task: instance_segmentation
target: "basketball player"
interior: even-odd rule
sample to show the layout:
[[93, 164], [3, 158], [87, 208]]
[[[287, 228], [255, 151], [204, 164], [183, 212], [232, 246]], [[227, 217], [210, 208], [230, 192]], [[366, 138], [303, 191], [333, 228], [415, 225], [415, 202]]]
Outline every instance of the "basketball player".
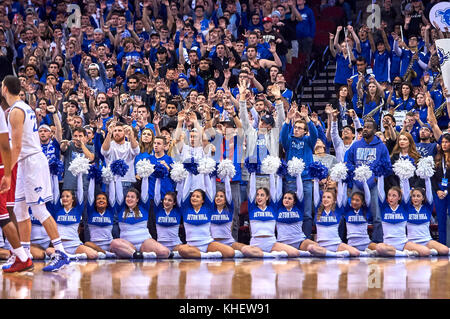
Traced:
[[8, 261], [3, 271], [8, 273], [24, 271], [33, 269], [33, 264], [20, 242], [19, 236], [15, 224], [10, 220], [8, 211], [6, 207], [7, 197], [11, 182], [11, 151], [9, 141], [9, 133], [4, 112], [1, 108], [0, 113], [0, 175], [1, 179], [0, 184], [0, 225], [4, 234], [12, 247], [12, 257]]
[[13, 76], [6, 76], [2, 83], [2, 94], [5, 98], [10, 108], [8, 125], [11, 137], [11, 165], [18, 163], [14, 211], [18, 225], [21, 242], [30, 258], [31, 254], [29, 250], [31, 231], [31, 222], [27, 207], [30, 207], [34, 215], [44, 227], [52, 242], [55, 249], [51, 262], [42, 271], [57, 271], [71, 262], [65, 252], [57, 228], [56, 222], [46, 208], [45, 203], [52, 199], [52, 194], [49, 167], [40, 145], [35, 112], [24, 102], [20, 99], [19, 94], [21, 87], [20, 80]]

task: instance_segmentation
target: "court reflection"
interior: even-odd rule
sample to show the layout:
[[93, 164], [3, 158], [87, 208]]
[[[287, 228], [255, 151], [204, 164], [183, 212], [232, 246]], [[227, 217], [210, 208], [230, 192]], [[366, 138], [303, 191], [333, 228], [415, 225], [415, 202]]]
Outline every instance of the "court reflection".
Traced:
[[190, 299], [207, 298], [220, 299], [224, 298], [257, 299], [301, 299], [364, 298], [385, 299], [414, 298], [420, 299], [433, 298], [450, 298], [450, 278], [448, 258], [438, 258], [404, 258], [388, 259], [378, 258], [344, 259], [316, 259], [254, 260], [250, 259], [230, 260], [178, 260], [133, 262], [122, 260], [106, 260], [95, 262], [74, 263], [65, 269], [56, 273], [44, 273], [42, 269], [44, 264], [36, 261], [34, 271], [18, 274], [0, 274], [0, 297], [16, 299], [77, 299]]

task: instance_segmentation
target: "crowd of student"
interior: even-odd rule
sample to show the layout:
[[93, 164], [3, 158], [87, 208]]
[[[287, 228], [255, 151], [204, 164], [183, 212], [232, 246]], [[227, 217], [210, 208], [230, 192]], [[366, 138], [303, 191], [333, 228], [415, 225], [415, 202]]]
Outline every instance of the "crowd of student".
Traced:
[[[289, 61], [300, 53], [311, 55], [316, 27], [314, 13], [303, 0], [271, 1], [187, 1], [78, 1], [74, 13], [67, 12], [71, 1], [6, 1], [0, 5], [0, 81], [6, 74], [16, 74], [22, 83], [21, 98], [35, 110], [42, 149], [50, 164], [64, 162], [58, 185], [47, 207], [56, 221], [66, 251], [81, 258], [164, 258], [178, 256], [189, 258], [209, 257], [352, 256], [392, 256], [448, 254], [446, 226], [450, 201], [448, 179], [450, 172], [449, 94], [444, 86], [434, 40], [447, 37], [447, 33], [427, 21], [423, 2], [414, 0], [397, 13], [389, 0], [382, 2], [382, 27], [374, 31], [365, 26], [339, 25], [335, 35], [330, 34], [330, 51], [336, 60], [336, 100], [329, 103], [321, 116], [304, 105], [297, 105], [295, 93], [287, 87], [284, 73]], [[127, 167], [118, 181], [121, 187], [88, 174], [74, 175], [70, 165], [81, 155], [100, 170], [120, 161]], [[435, 174], [429, 178], [413, 177], [405, 181], [387, 168], [401, 159], [409, 159], [414, 165], [427, 156], [433, 156]], [[363, 164], [372, 167], [381, 164], [387, 167], [385, 174], [375, 174], [364, 183], [351, 178], [336, 182], [330, 176], [333, 167], [344, 162], [353, 170]], [[287, 174], [280, 178], [259, 168], [268, 155], [285, 160], [302, 159], [305, 166], [300, 178]], [[51, 242], [39, 221], [33, 218], [31, 254], [37, 259], [52, 255]], [[233, 163], [235, 174], [224, 178], [198, 173], [198, 165], [205, 158], [212, 158], [218, 164], [227, 159]], [[237, 242], [241, 204], [247, 202], [251, 242]], [[156, 166], [151, 176], [138, 176], [138, 166], [146, 160]], [[178, 181], [170, 174], [178, 162], [184, 163], [185, 181]], [[439, 241], [433, 241], [428, 228], [435, 215], [439, 230]], [[352, 15], [348, 1], [322, 1], [322, 7], [339, 5]], [[326, 168], [327, 174], [318, 177], [314, 167]], [[8, 242], [1, 254], [8, 258]], [[369, 237], [368, 224], [374, 225]]]

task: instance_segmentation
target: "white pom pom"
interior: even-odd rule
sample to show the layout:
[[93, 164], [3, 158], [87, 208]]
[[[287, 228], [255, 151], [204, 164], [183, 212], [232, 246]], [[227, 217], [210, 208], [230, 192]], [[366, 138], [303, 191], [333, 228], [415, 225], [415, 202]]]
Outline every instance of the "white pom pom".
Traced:
[[268, 156], [262, 161], [261, 170], [263, 174], [275, 174], [281, 164], [281, 160], [277, 157], [273, 156]]
[[372, 172], [369, 166], [368, 166], [364, 164], [359, 166], [355, 169], [354, 174], [355, 174], [354, 179], [358, 181], [363, 182], [367, 181], [372, 175]]
[[79, 174], [87, 174], [89, 171], [90, 166], [89, 159], [83, 156], [78, 156], [74, 159], [73, 159], [68, 169], [75, 177]]
[[348, 169], [345, 163], [337, 163], [330, 171], [330, 178], [334, 181], [338, 182], [346, 179], [348, 174], [348, 172], [347, 174]]
[[416, 172], [417, 176], [418, 176], [423, 179], [429, 178], [433, 176], [435, 172], [435, 165], [434, 160], [432, 156], [428, 156], [428, 157], [421, 158], [418, 162]]
[[114, 181], [114, 175], [111, 170], [109, 166], [106, 166], [102, 168], [102, 179], [104, 184], [108, 184]]
[[139, 160], [136, 164], [136, 173], [142, 178], [149, 177], [154, 171], [154, 164], [153, 164], [147, 159], [142, 159], [144, 160]]
[[188, 177], [189, 173], [188, 172], [184, 167], [183, 163], [179, 162], [174, 162], [172, 165], [172, 169], [170, 173], [170, 175], [173, 181], [177, 183], [180, 182], [184, 180]]
[[404, 179], [408, 179], [414, 176], [415, 168], [414, 164], [408, 159], [398, 159], [393, 165], [393, 170], [396, 175], [402, 180]]
[[215, 160], [209, 157], [204, 157], [200, 159], [198, 165], [198, 172], [201, 174], [208, 174], [212, 173], [215, 169], [216, 168], [216, 164]]
[[305, 164], [303, 160], [296, 157], [293, 157], [292, 159], [287, 162], [287, 164], [288, 168], [287, 168], [289, 175], [294, 176], [301, 175], [305, 168]]
[[231, 180], [233, 178], [236, 173], [236, 170], [232, 161], [228, 159], [225, 159], [219, 163], [217, 171], [217, 176], [221, 179], [223, 179], [228, 176]]

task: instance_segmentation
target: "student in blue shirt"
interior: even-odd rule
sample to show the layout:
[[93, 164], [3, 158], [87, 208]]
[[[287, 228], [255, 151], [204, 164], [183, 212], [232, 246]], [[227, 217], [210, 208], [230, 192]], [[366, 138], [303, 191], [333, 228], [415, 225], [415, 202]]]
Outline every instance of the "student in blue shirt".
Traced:
[[[337, 38], [339, 33], [342, 28], [340, 25], [337, 30], [336, 38], [330, 33], [330, 51], [332, 55], [336, 58], [336, 70], [334, 82], [337, 87], [343, 85], [347, 85], [347, 81], [353, 74], [353, 66], [352, 62], [356, 60], [351, 48], [350, 51], [347, 49], [348, 43], [346, 40], [342, 41], [339, 45], [337, 42]], [[350, 52], [350, 56], [347, 54]]]
[[395, 100], [394, 103], [394, 109], [398, 111], [405, 111], [403, 110], [409, 111], [413, 108], [416, 103], [416, 102], [413, 96], [413, 92], [412, 87], [410, 83], [404, 82], [401, 86], [401, 91], [402, 95]]
[[370, 38], [371, 48], [373, 52], [374, 60], [373, 72], [377, 81], [380, 82], [391, 82], [390, 75], [391, 52], [391, 48], [387, 39], [386, 33], [383, 28], [380, 28], [382, 39], [374, 43], [372, 38]]

